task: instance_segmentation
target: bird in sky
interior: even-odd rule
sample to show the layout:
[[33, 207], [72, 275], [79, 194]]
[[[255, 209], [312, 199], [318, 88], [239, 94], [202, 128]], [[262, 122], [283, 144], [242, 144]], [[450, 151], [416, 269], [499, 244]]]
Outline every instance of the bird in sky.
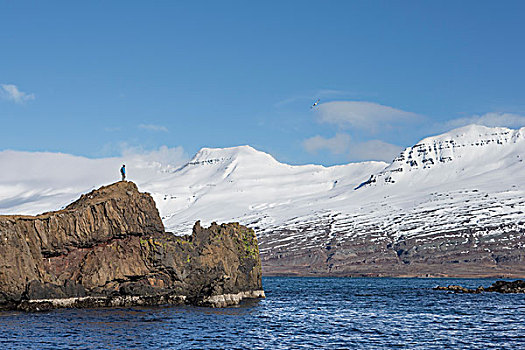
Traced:
[[320, 100], [319, 98], [314, 104], [310, 107], [311, 109], [315, 107], [319, 104]]

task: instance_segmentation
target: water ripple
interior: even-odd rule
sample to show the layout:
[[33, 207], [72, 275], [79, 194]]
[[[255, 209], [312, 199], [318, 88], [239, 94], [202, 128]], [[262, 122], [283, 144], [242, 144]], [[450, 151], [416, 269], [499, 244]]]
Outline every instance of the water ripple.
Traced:
[[228, 349], [442, 349], [448, 348], [483, 349], [523, 348], [525, 341], [525, 297], [521, 295], [478, 294], [456, 295], [431, 290], [436, 285], [459, 284], [471, 287], [492, 284], [492, 280], [460, 280], [361, 278], [274, 278], [263, 279], [268, 299], [247, 302], [238, 307], [215, 309], [192, 307], [174, 307], [66, 310], [56, 310], [44, 313], [28, 314], [17, 312], [0, 312], [0, 348], [15, 349]]

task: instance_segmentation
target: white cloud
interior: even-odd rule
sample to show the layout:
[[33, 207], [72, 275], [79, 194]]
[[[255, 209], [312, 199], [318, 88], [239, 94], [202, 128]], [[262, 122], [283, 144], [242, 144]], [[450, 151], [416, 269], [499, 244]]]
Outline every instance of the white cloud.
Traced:
[[137, 127], [140, 129], [159, 132], [168, 132], [169, 130], [165, 126], [150, 124], [141, 124]]
[[481, 115], [476, 115], [468, 117], [460, 118], [451, 120], [445, 123], [444, 129], [451, 129], [467, 125], [474, 124], [483, 125], [489, 127], [520, 127], [525, 126], [525, 116], [520, 115], [511, 113], [496, 113], [492, 112]]
[[404, 149], [402, 147], [392, 144], [384, 142], [380, 140], [371, 140], [361, 143], [353, 144], [350, 149], [349, 155], [350, 159], [358, 161], [369, 160], [378, 160], [390, 162]]
[[310, 153], [316, 153], [321, 150], [326, 150], [335, 155], [345, 155], [349, 159], [354, 161], [373, 160], [380, 160], [390, 162], [404, 149], [402, 147], [379, 140], [371, 140], [363, 142], [353, 142], [350, 136], [344, 133], [339, 133], [331, 138], [325, 138], [318, 135], [307, 139], [303, 141], [303, 148]]
[[6, 100], [12, 101], [19, 104], [35, 99], [35, 95], [31, 93], [31, 94], [26, 93], [19, 90], [17, 86], [12, 84], [1, 84], [0, 97]]
[[124, 143], [120, 145], [122, 157], [120, 157], [123, 162], [131, 163], [135, 167], [139, 168], [146, 167], [151, 167], [153, 166], [159, 169], [168, 170], [172, 170], [177, 168], [189, 160], [184, 150], [181, 146], [171, 148], [166, 146], [162, 146], [155, 150], [146, 150], [141, 147], [130, 146]]
[[337, 133], [334, 137], [330, 138], [325, 138], [318, 135], [307, 139], [303, 141], [303, 147], [310, 153], [316, 153], [320, 150], [326, 149], [327, 150], [334, 154], [341, 154], [345, 153], [348, 149], [350, 145], [351, 139], [349, 135], [341, 133]]
[[380, 128], [385, 128], [416, 121], [420, 118], [417, 114], [370, 102], [358, 101], [335, 101], [333, 102], [323, 103], [318, 106], [317, 111], [319, 115], [319, 122], [326, 123], [335, 124], [342, 128], [354, 128], [366, 130], [373, 132]]

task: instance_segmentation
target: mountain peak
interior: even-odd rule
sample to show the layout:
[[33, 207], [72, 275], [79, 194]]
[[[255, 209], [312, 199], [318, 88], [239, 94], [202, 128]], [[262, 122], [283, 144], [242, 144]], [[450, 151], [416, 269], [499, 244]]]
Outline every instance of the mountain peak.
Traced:
[[524, 140], [525, 128], [517, 130], [503, 127], [489, 127], [472, 124], [442, 134], [425, 138], [413, 146], [407, 148], [386, 168], [378, 174], [373, 174], [367, 181], [356, 188], [377, 183], [394, 183], [408, 176], [413, 182], [415, 174], [426, 173], [426, 169], [441, 167], [445, 162], [455, 164], [461, 159], [457, 166], [448, 167], [435, 173], [443, 182], [451, 176], [450, 172], [470, 172], [474, 174], [478, 174], [489, 169], [483, 165], [488, 161], [497, 160], [496, 164], [503, 162], [511, 163], [521, 159], [515, 150], [515, 143]]
[[248, 145], [244, 145], [240, 146], [223, 148], [208, 148], [206, 147], [199, 150], [188, 164], [190, 165], [211, 164], [240, 159], [250, 159], [259, 161], [263, 160], [271, 162], [277, 162], [272, 156], [264, 152], [258, 150]]
[[422, 140], [417, 144], [426, 143], [433, 143], [452, 139], [459, 142], [477, 141], [500, 138], [498, 139], [504, 139], [517, 133], [519, 134], [519, 130], [510, 129], [505, 127], [489, 127], [475, 124], [471, 124], [466, 126], [460, 127], [439, 135], [429, 137]]

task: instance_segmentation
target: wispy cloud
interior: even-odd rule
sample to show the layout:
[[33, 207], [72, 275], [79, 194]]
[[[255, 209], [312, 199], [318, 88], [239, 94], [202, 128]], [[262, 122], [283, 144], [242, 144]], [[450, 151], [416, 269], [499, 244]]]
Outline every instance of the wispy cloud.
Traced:
[[305, 101], [305, 103], [308, 101], [312, 100], [312, 97], [307, 96], [303, 95], [304, 96], [293, 96], [282, 100], [274, 104], [274, 107], [279, 108], [296, 102], [301, 101]]
[[140, 129], [151, 131], [160, 132], [167, 132], [169, 131], [167, 127], [159, 125], [151, 124], [141, 124], [137, 127]]
[[337, 133], [334, 137], [330, 138], [325, 138], [321, 136], [317, 135], [313, 137], [307, 139], [303, 141], [303, 148], [310, 153], [316, 153], [321, 150], [327, 150], [334, 154], [342, 154], [347, 152], [349, 148], [351, 140], [350, 136], [346, 134], [342, 133]]
[[447, 130], [471, 124], [475, 124], [482, 125], [489, 127], [520, 127], [525, 126], [525, 116], [517, 114], [509, 113], [500, 113], [493, 112], [480, 115], [476, 115], [450, 120], [444, 123], [442, 129]]
[[27, 93], [20, 91], [16, 85], [10, 84], [1, 84], [0, 94], [0, 98], [20, 104], [35, 99], [35, 95], [31, 93]]
[[359, 101], [333, 101], [335, 102], [321, 103], [317, 109], [318, 116], [321, 123], [337, 124], [340, 128], [353, 128], [365, 130], [373, 132], [380, 127], [383, 128], [414, 122], [422, 117], [414, 113], [405, 111], [371, 102]]

